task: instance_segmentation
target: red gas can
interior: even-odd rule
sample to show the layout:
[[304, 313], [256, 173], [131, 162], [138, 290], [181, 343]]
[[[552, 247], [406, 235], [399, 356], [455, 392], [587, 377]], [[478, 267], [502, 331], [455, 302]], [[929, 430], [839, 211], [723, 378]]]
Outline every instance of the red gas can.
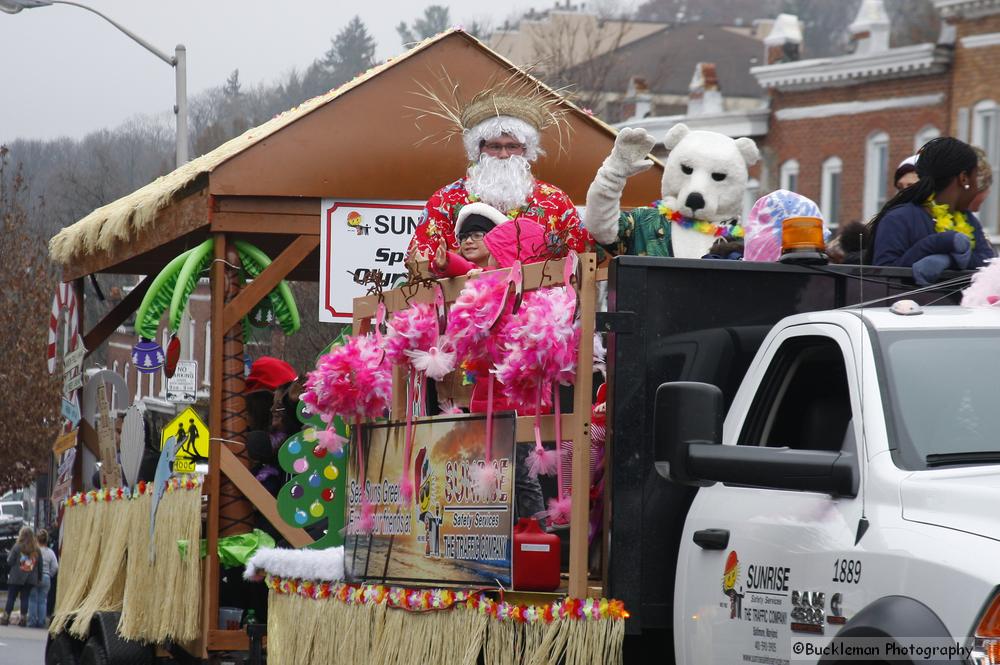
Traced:
[[514, 530], [513, 541], [514, 546], [513, 561], [513, 585], [515, 590], [550, 591], [556, 590], [560, 585], [560, 540], [557, 535], [544, 532], [535, 518], [520, 518]]

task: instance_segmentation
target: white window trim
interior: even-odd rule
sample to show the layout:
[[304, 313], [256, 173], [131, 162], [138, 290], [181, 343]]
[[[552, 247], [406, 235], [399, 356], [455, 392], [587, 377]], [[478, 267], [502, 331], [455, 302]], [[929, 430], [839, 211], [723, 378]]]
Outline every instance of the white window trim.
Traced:
[[[971, 144], [984, 150], [991, 165], [996, 165], [1000, 160], [1000, 105], [994, 99], [980, 100], [973, 106], [971, 114]], [[1000, 220], [1000, 194], [995, 184], [991, 190], [977, 215], [986, 230], [994, 232], [998, 230], [998, 220]], [[988, 114], [992, 119], [992, 136], [991, 145], [985, 145], [982, 129], [981, 119]]]
[[[799, 162], [793, 158], [784, 162], [780, 167], [779, 176], [780, 188], [793, 191], [797, 188], [800, 169]], [[796, 188], [791, 187], [789, 182], [793, 175], [796, 179]]]
[[929, 124], [921, 128], [914, 136], [914, 148], [913, 153], [916, 154], [919, 149], [930, 140], [941, 136], [940, 129], [933, 125]]
[[888, 188], [888, 182], [879, 182], [891, 178], [891, 172], [887, 173], [884, 178], [877, 173], [878, 165], [878, 150], [883, 144], [888, 150], [889, 140], [889, 134], [883, 131], [878, 131], [873, 133], [866, 139], [865, 154], [864, 179], [865, 183], [863, 205], [863, 215], [866, 219], [874, 216], [878, 211], [879, 186]]
[[834, 206], [833, 195], [831, 184], [831, 179], [833, 175], [840, 175], [843, 171], [843, 162], [838, 156], [831, 156], [823, 162], [821, 174], [821, 208], [826, 224], [831, 227], [838, 225], [838, 220], [834, 219], [831, 213]]

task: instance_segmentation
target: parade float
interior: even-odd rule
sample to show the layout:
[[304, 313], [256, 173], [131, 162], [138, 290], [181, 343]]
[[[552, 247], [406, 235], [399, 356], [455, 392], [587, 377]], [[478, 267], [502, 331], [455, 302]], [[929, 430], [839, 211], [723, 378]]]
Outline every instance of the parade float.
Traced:
[[[133, 391], [110, 376], [92, 378], [97, 405], [59, 442], [65, 488], [62, 547], [64, 567], [76, 582], [61, 585], [50, 640], [51, 662], [74, 662], [80, 651], [136, 647], [130, 662], [160, 656], [207, 658], [251, 648], [246, 629], [220, 622], [220, 558], [230, 561], [230, 543], [243, 543], [260, 514], [293, 549], [252, 569], [271, 598], [266, 641], [270, 663], [295, 663], [350, 656], [384, 662], [409, 662], [419, 654], [436, 662], [609, 662], [619, 654], [627, 608], [607, 597], [607, 532], [589, 548], [591, 493], [567, 488], [590, 486], [590, 455], [575, 455], [557, 494], [568, 522], [568, 552], [552, 592], [517, 591], [511, 499], [513, 445], [584, 450], [590, 447], [595, 286], [603, 276], [592, 253], [487, 273], [523, 310], [543, 291], [560, 291], [569, 307], [575, 377], [569, 408], [527, 416], [462, 416], [424, 412], [427, 365], [388, 361], [384, 412], [318, 413], [302, 403], [303, 433], [285, 443], [279, 457], [292, 478], [275, 499], [247, 467], [244, 325], [247, 315], [268, 305], [285, 334], [298, 325], [285, 280], [320, 282], [320, 321], [351, 322], [358, 341], [390, 333], [382, 325], [422, 302], [440, 321], [435, 334], [444, 335], [470, 278], [429, 281], [408, 275], [400, 260], [426, 195], [464, 169], [462, 155], [443, 144], [420, 143], [428, 130], [412, 121], [412, 92], [440, 78], [440, 71], [469, 89], [503, 77], [532, 78], [459, 29], [438, 36], [344, 85], [270, 120], [66, 228], [51, 241], [51, 256], [63, 267], [64, 303], [72, 302], [71, 324], [80, 330], [77, 355], [89, 354], [137, 312], [135, 363], [158, 373], [178, 350], [143, 345], [175, 327], [192, 283], [209, 278], [210, 314], [207, 423], [164, 445], [156, 477], [142, 483], [129, 469], [143, 438], [141, 404], [128, 404]], [[538, 177], [558, 183], [575, 201], [584, 201], [587, 186], [614, 142], [614, 130], [562, 99], [571, 137], [542, 136], [552, 155], [537, 164]], [[98, 324], [86, 329], [83, 279], [108, 274], [146, 275]], [[658, 167], [631, 180], [621, 200], [625, 206], [643, 205], [660, 178]], [[473, 527], [453, 517], [445, 493], [491, 501], [471, 516]], [[202, 454], [189, 445], [191, 432], [198, 431], [207, 473], [179, 473]], [[100, 488], [83, 476], [84, 458], [103, 459]], [[126, 417], [119, 443], [110, 420], [108, 400]], [[450, 466], [443, 449], [457, 440], [467, 444]], [[330, 519], [320, 543], [305, 530]], [[70, 401], [84, 388], [82, 380], [67, 384]], [[411, 534], [397, 533], [408, 520]]]

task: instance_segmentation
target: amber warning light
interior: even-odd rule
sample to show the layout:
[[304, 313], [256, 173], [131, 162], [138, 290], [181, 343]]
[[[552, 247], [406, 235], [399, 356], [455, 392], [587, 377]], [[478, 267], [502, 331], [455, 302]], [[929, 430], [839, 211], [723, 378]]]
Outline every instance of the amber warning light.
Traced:
[[828, 263], [828, 258], [825, 253], [825, 244], [823, 236], [823, 224], [822, 219], [815, 217], [789, 217], [782, 222], [782, 254], [780, 261], [784, 263], [822, 264]]

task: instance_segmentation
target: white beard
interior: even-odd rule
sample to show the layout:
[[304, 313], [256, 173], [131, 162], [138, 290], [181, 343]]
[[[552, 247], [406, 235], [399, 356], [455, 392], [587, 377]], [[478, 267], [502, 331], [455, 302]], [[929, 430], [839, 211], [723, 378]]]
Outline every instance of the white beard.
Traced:
[[517, 154], [504, 159], [482, 154], [477, 163], [470, 166], [467, 172], [466, 188], [469, 193], [478, 197], [481, 201], [498, 209], [503, 212], [525, 206], [534, 188], [535, 182], [531, 172], [531, 163], [523, 156]]

